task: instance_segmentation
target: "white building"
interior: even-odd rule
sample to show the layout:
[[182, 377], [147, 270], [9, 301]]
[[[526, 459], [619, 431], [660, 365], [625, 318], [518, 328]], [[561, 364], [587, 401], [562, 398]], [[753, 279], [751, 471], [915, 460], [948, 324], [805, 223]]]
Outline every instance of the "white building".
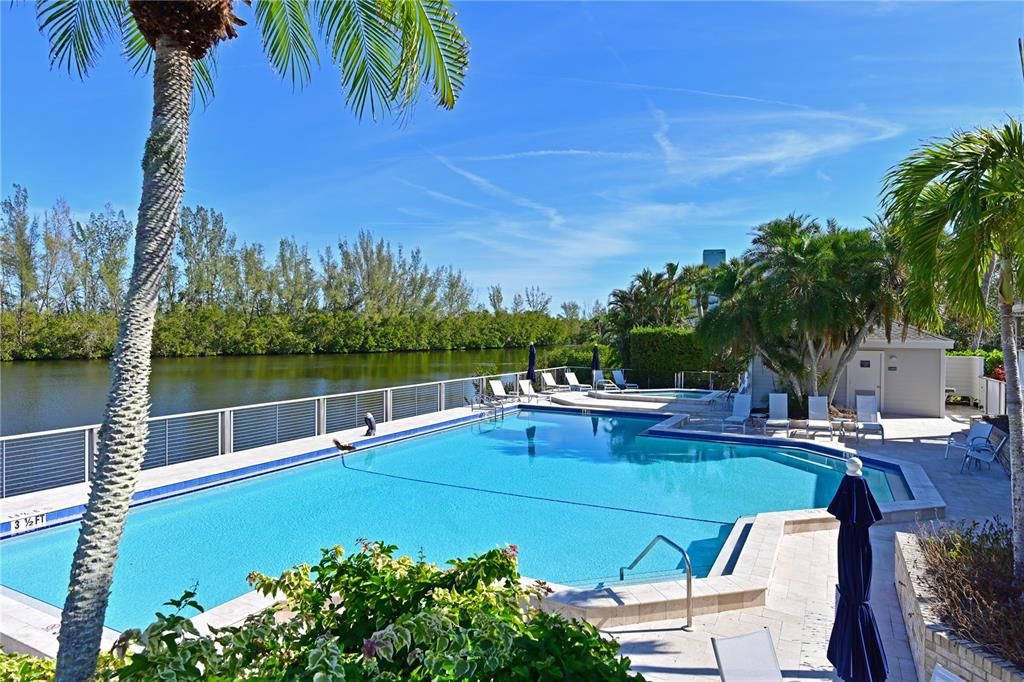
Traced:
[[[879, 399], [880, 410], [884, 417], [905, 416], [944, 417], [945, 411], [946, 385], [946, 350], [953, 348], [953, 340], [909, 326], [904, 339], [903, 327], [894, 327], [891, 340], [887, 340], [883, 330], [878, 329], [870, 333], [860, 349], [845, 367], [836, 368], [838, 358], [834, 355], [825, 359], [822, 370], [830, 375], [837, 371], [841, 372], [834, 402], [835, 406], [852, 408], [856, 405], [856, 395], [876, 395]], [[755, 358], [750, 366], [750, 380], [753, 405], [766, 405], [769, 392], [785, 391], [787, 385]], [[821, 390], [825, 390], [826, 377]]]

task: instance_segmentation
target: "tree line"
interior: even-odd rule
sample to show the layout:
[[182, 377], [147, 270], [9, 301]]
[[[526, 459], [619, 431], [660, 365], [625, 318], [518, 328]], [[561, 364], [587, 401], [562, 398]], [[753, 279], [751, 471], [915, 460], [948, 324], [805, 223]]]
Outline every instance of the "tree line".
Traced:
[[[259, 243], [243, 243], [228, 227], [223, 214], [206, 206], [184, 207], [175, 252], [159, 292], [153, 351], [155, 356], [432, 350], [578, 343], [589, 339], [604, 310], [598, 302], [591, 309], [569, 300], [552, 312], [552, 297], [534, 285], [506, 299], [500, 284], [487, 287], [486, 303], [477, 300], [475, 288], [461, 271], [450, 266], [430, 266], [418, 248], [407, 250], [364, 231], [314, 253], [293, 237], [281, 238], [274, 253]], [[0, 359], [48, 359], [108, 357], [117, 335], [117, 316], [125, 296], [134, 229], [132, 221], [109, 205], [78, 220], [62, 198], [40, 216], [31, 213], [27, 188], [16, 185], [0, 206]]]

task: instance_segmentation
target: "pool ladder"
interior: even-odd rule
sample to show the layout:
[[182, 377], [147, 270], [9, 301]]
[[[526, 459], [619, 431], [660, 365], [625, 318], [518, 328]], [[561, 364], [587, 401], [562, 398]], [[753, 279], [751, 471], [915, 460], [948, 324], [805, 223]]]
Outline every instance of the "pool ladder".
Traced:
[[625, 571], [634, 569], [659, 542], [663, 542], [680, 553], [685, 562], [687, 583], [686, 598], [686, 605], [687, 617], [686, 628], [692, 628], [692, 565], [691, 560], [686, 550], [679, 545], [663, 535], [660, 534], [655, 536], [628, 566], [619, 567], [619, 578], [622, 582], [625, 578]]

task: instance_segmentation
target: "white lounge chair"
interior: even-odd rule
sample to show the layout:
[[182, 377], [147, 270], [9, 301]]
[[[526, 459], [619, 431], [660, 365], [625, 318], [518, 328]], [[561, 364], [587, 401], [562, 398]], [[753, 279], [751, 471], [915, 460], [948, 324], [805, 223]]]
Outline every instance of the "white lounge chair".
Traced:
[[596, 388], [601, 391], [618, 391], [622, 389], [614, 382], [606, 380], [603, 373], [603, 370], [593, 370], [593, 381]]
[[880, 421], [876, 396], [872, 395], [860, 395], [856, 397], [856, 414], [855, 435], [858, 442], [862, 434], [866, 437], [869, 433], [875, 433], [881, 436], [883, 444], [885, 440], [884, 428]]
[[742, 635], [730, 637], [712, 637], [711, 641], [722, 682], [784, 682], [781, 670], [769, 630], [765, 628], [760, 630]]
[[951, 448], [966, 451], [970, 449], [971, 445], [978, 439], [982, 439], [987, 442], [992, 433], [994, 426], [988, 422], [980, 421], [974, 421], [966, 434], [962, 433], [952, 434], [948, 436], [946, 447], [944, 454], [944, 459], [948, 457]]
[[502, 381], [493, 379], [488, 381], [489, 386], [494, 399], [498, 402], [509, 402], [515, 400], [515, 396], [511, 396], [506, 393]]
[[788, 394], [782, 393], [769, 393], [769, 414], [764, 427], [766, 434], [779, 430], [784, 431], [788, 438], [790, 431], [790, 424], [788, 416], [788, 403], [789, 399]]
[[808, 418], [806, 430], [807, 434], [813, 439], [815, 432], [827, 432], [831, 440], [834, 436], [834, 431], [831, 419], [829, 413], [828, 398], [824, 396], [812, 396], [808, 398]]
[[520, 379], [518, 382], [520, 389], [520, 397], [526, 399], [527, 401], [539, 399], [539, 394], [534, 389], [531, 381], [527, 379]]
[[565, 370], [565, 379], [571, 390], [580, 391], [585, 389], [588, 390], [592, 389], [592, 385], [580, 383], [572, 370]]
[[629, 389], [637, 389], [640, 387], [635, 383], [630, 383], [626, 381], [623, 370], [617, 369], [612, 371], [613, 381], [619, 388], [624, 390]]
[[567, 391], [571, 389], [570, 384], [558, 384], [552, 375], [547, 372], [542, 372], [541, 375], [542, 393], [549, 393], [563, 391]]
[[729, 417], [722, 419], [720, 430], [724, 432], [727, 428], [739, 426], [745, 434], [746, 432], [746, 423], [750, 416], [751, 404], [751, 398], [750, 394], [737, 394], [734, 399], [732, 413]]

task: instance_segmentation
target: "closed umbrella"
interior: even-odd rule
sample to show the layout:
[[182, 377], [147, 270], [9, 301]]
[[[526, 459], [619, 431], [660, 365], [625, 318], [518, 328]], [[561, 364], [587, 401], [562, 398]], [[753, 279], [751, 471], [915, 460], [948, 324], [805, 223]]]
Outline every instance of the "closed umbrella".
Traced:
[[861, 471], [863, 462], [854, 456], [847, 463], [847, 471], [827, 511], [840, 521], [838, 549], [839, 594], [835, 620], [828, 647], [828, 659], [834, 666], [839, 677], [846, 682], [881, 682], [888, 677], [888, 667], [874, 615], [869, 602], [872, 571], [872, 552], [869, 534], [869, 527], [883, 517]]
[[591, 368], [593, 370], [597, 370], [601, 369], [600, 362], [599, 353], [599, 349], [597, 345], [593, 345]]
[[529, 355], [528, 368], [526, 376], [527, 380], [532, 382], [535, 381], [536, 349], [535, 344], [531, 342], [529, 349]]

